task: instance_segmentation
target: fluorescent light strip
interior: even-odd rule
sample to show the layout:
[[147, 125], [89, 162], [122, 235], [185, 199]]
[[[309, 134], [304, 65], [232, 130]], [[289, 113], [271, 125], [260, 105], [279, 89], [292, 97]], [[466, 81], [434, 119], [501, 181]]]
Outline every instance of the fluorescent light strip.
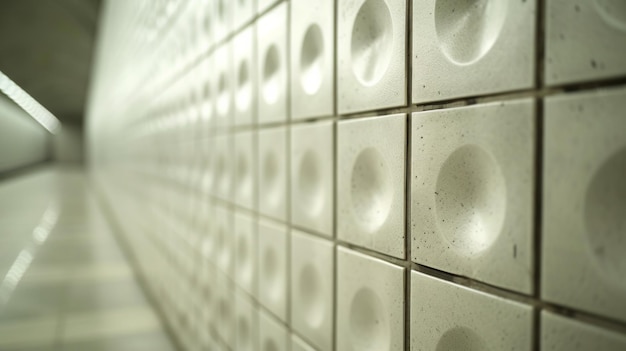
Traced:
[[52, 134], [55, 134], [61, 127], [60, 121], [50, 112], [27, 93], [2, 72], [0, 70], [0, 90], [5, 94], [39, 123]]

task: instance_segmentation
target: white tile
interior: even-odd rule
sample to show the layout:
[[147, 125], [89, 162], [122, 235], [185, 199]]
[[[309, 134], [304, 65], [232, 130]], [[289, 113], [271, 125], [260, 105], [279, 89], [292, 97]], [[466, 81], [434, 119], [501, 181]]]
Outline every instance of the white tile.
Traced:
[[545, 80], [548, 85], [553, 85], [617, 77], [626, 75], [626, 15], [626, 4], [620, 1], [548, 0], [546, 4], [546, 45]]
[[405, 257], [405, 159], [406, 137], [406, 115], [399, 114], [387, 116], [352, 120], [339, 122], [337, 133], [337, 235], [339, 239], [401, 258]]
[[200, 141], [199, 140], [201, 151], [201, 170], [200, 168], [201, 176], [201, 190], [205, 195], [214, 193], [213, 192], [216, 180], [216, 168], [218, 164], [215, 161], [219, 156], [215, 146], [215, 139], [207, 137]]
[[289, 351], [288, 334], [286, 328], [263, 310], [259, 310], [259, 337], [257, 346], [257, 350], [266, 351]]
[[247, 209], [254, 210], [256, 206], [257, 164], [256, 163], [256, 134], [250, 131], [245, 131], [234, 134], [234, 155], [230, 155], [234, 160], [234, 198], [236, 204]]
[[[212, 54], [213, 64], [213, 90], [215, 114], [215, 127], [219, 130], [224, 130], [232, 125], [234, 116], [233, 99], [234, 86], [232, 53], [230, 41], [218, 47]], [[228, 1], [226, 0], [217, 0], [220, 1]]]
[[233, 2], [233, 14], [234, 20], [233, 25], [233, 29], [236, 30], [244, 26], [247, 22], [251, 21], [256, 13], [256, 2], [259, 0], [241, 0]]
[[542, 298], [552, 302], [626, 321], [626, 245], [624, 234], [626, 202], [626, 184], [623, 179], [626, 172], [626, 121], [623, 117], [626, 106], [626, 89], [620, 88], [556, 96], [546, 99], [545, 108], [544, 178], [542, 229], [543, 242], [542, 263]]
[[333, 190], [334, 170], [334, 131], [333, 122], [321, 122], [291, 127], [291, 219], [293, 224], [328, 236], [333, 236], [334, 194]]
[[226, 201], [232, 201], [233, 181], [234, 168], [235, 166], [232, 155], [233, 141], [231, 135], [222, 135], [215, 137], [214, 145], [214, 156], [212, 159], [213, 183], [213, 194], [218, 197]]
[[416, 103], [530, 88], [534, 86], [535, 53], [536, 1], [494, 1], [488, 2], [427, 0], [414, 2], [413, 6], [412, 101]]
[[233, 214], [231, 209], [220, 205], [215, 208], [215, 236], [217, 240], [216, 242], [215, 259], [216, 267], [223, 273], [230, 277], [234, 277], [235, 251], [235, 236], [233, 222]]
[[265, 11], [275, 4], [280, 2], [284, 0], [256, 0], [256, 8], [257, 14], [261, 13]]
[[291, 250], [291, 320], [292, 328], [308, 339], [317, 347], [322, 350], [328, 350], [332, 348], [333, 309], [334, 263], [332, 242], [297, 231], [292, 231]]
[[212, 7], [213, 5], [213, 0], [200, 0], [195, 2], [196, 7], [195, 11], [197, 12], [196, 24], [201, 48], [202, 51], [208, 51], [213, 45], [213, 25], [213, 18], [214, 12]]
[[221, 338], [229, 347], [233, 348], [235, 347], [236, 333], [236, 313], [235, 304], [234, 287], [228, 278], [222, 274], [218, 274], [216, 281], [219, 291], [219, 297], [216, 302], [216, 306], [218, 313], [218, 318], [212, 321], [214, 327], [217, 331]]
[[254, 220], [249, 214], [238, 212], [235, 216], [235, 231], [236, 245], [235, 249], [236, 255], [236, 282], [243, 290], [252, 295], [256, 295], [256, 279], [258, 275], [257, 268], [257, 247], [256, 224]]
[[404, 349], [405, 342], [404, 337], [404, 268], [338, 246], [337, 251], [337, 289], [336, 334], [337, 350], [368, 350], [387, 351]]
[[266, 221], [259, 221], [258, 226], [258, 252], [257, 256], [258, 264], [258, 300], [268, 309], [277, 316], [283, 320], [287, 320], [287, 305], [288, 301], [287, 294], [287, 252], [288, 248], [287, 243], [287, 229], [284, 225], [280, 225]]
[[293, 119], [299, 119], [322, 116], [331, 116], [334, 112], [334, 32], [334, 0], [324, 0], [312, 2], [305, 0], [291, 0], [291, 18], [296, 20], [290, 21], [291, 103], [291, 115]]
[[216, 44], [225, 39], [229, 35], [232, 30], [233, 26], [233, 15], [234, 5], [235, 1], [229, 0], [212, 0], [214, 8], [212, 17], [214, 25], [213, 32], [214, 39]]
[[274, 122], [285, 122], [287, 118], [287, 81], [288, 72], [287, 49], [287, 27], [288, 3], [284, 2], [257, 20], [256, 25], [256, 39], [257, 75], [258, 116], [257, 120], [259, 124]]
[[[254, 114], [256, 103], [256, 94], [257, 90], [256, 85], [256, 66], [257, 62], [255, 54], [254, 27], [250, 25], [234, 37], [232, 47], [233, 51], [234, 87], [234, 113], [235, 117], [234, 122], [236, 126], [252, 125], [255, 120]], [[244, 0], [248, 5], [253, 0]], [[235, 3], [240, 4], [240, 2]]]
[[236, 345], [235, 349], [239, 351], [249, 351], [256, 350], [256, 343], [258, 330], [257, 317], [257, 311], [254, 307], [250, 298], [250, 297], [240, 291], [237, 291], [236, 296]]
[[353, 1], [338, 1], [337, 7], [337, 90], [338, 110], [339, 114], [400, 106], [407, 104], [406, 49], [406, 2], [390, 0], [355, 0]]
[[554, 314], [546, 311], [542, 311], [541, 316], [541, 348], [544, 350], [561, 351], [580, 350], [591, 350], [618, 351], [626, 349], [626, 335], [613, 331]]
[[532, 350], [533, 322], [533, 310], [531, 306], [493, 296], [413, 271], [411, 275], [411, 350], [513, 350], [528, 351]]
[[257, 188], [259, 192], [258, 205], [258, 209], [261, 214], [272, 217], [279, 220], [285, 221], [287, 216], [287, 197], [288, 181], [287, 174], [288, 170], [287, 165], [287, 131], [286, 127], [277, 127], [272, 129], [260, 130], [258, 133], [258, 156], [257, 160], [258, 170], [257, 177], [258, 181]]
[[533, 219], [535, 111], [534, 100], [521, 100], [415, 113], [412, 116], [411, 151], [411, 230], [412, 258], [415, 262], [449, 272], [474, 278], [495, 285], [528, 293], [533, 291]]

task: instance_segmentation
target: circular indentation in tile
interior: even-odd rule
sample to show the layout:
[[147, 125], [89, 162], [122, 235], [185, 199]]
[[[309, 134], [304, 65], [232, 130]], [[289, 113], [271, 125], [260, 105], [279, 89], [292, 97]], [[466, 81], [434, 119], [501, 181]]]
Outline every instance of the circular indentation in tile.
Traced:
[[307, 150], [303, 155], [299, 165], [298, 178], [296, 179], [298, 192], [299, 196], [298, 201], [304, 213], [308, 214], [309, 216], [314, 217], [318, 215], [322, 209], [324, 201], [324, 195], [320, 171], [320, 166], [321, 166], [316, 154], [311, 150]]
[[217, 108], [218, 112], [225, 118], [229, 110], [229, 106], [230, 92], [228, 80], [224, 72], [220, 72], [218, 80], [218, 89]]
[[435, 7], [435, 25], [437, 35], [442, 52], [452, 61], [458, 64], [469, 64], [479, 59], [489, 51], [499, 36], [507, 15], [507, 0], [437, 0]]
[[489, 351], [490, 349], [482, 337], [472, 330], [466, 327], [455, 327], [443, 333], [436, 347], [436, 351], [464, 350], [469, 351]]
[[280, 201], [281, 193], [280, 189], [281, 183], [279, 180], [279, 174], [280, 170], [279, 163], [277, 155], [273, 152], [269, 152], [265, 154], [263, 163], [262, 174], [263, 176], [262, 181], [262, 185], [266, 190], [266, 196], [267, 203], [273, 207], [277, 206]]
[[274, 45], [271, 45], [266, 52], [264, 59], [262, 79], [263, 77], [262, 87], [262, 91], [264, 99], [268, 104], [272, 104], [276, 102], [281, 94], [281, 85], [282, 71], [278, 48]]
[[266, 247], [263, 253], [262, 267], [264, 279], [264, 285], [266, 285], [270, 296], [274, 299], [279, 298], [281, 294], [280, 283], [279, 265], [277, 256], [278, 254], [273, 247]]
[[219, 21], [223, 23], [223, 26], [227, 20], [226, 15], [226, 6], [228, 6], [224, 3], [231, 0], [217, 0], [217, 5], [218, 9], [217, 13], [218, 15]]
[[250, 105], [252, 94], [252, 88], [249, 69], [248, 61], [242, 60], [239, 65], [237, 72], [237, 87], [236, 100], [237, 108], [241, 111], [245, 111]]
[[298, 293], [301, 299], [301, 303], [303, 310], [304, 318], [309, 325], [313, 328], [319, 327], [323, 321], [325, 316], [324, 299], [322, 295], [321, 286], [322, 279], [316, 267], [310, 264], [305, 264], [298, 277]]
[[376, 148], [366, 148], [360, 153], [356, 159], [352, 170], [351, 179], [351, 191], [352, 209], [361, 224], [367, 229], [371, 231], [375, 231], [384, 223], [388, 216], [391, 209], [393, 197], [393, 189], [390, 171], [381, 153]]
[[624, 278], [626, 274], [626, 162], [626, 149], [622, 149], [605, 160], [594, 174], [587, 188], [584, 207], [584, 216], [588, 239], [592, 253], [604, 273], [620, 284], [626, 285]]
[[598, 13], [603, 19], [607, 23], [613, 27], [622, 31], [626, 31], [626, 1], [620, 0], [595, 0], [594, 2], [595, 8]]
[[280, 349], [277, 344], [273, 339], [265, 339], [264, 343], [263, 344], [263, 351], [279, 351]]
[[393, 27], [391, 14], [387, 5], [384, 0], [366, 0], [362, 5], [358, 11], [353, 25], [351, 37], [351, 56], [353, 73], [362, 84], [367, 86], [371, 86], [377, 83], [385, 73], [391, 60], [393, 44]]
[[307, 94], [312, 95], [318, 91], [322, 83], [323, 78], [324, 56], [323, 58], [324, 48], [323, 37], [320, 27], [316, 24], [311, 24], [308, 28], [304, 36], [300, 54], [300, 68], [301, 84], [303, 89]]
[[388, 311], [386, 311], [382, 302], [376, 293], [369, 288], [363, 286], [355, 295], [352, 300], [349, 313], [350, 313], [349, 327], [353, 349], [372, 351], [388, 350], [390, 343], [390, 327], [387, 320]]
[[248, 320], [245, 318], [240, 316], [238, 319], [237, 338], [237, 347], [244, 350], [249, 349], [251, 346], [250, 328]]
[[239, 195], [244, 197], [248, 197], [251, 193], [252, 189], [252, 182], [250, 168], [250, 163], [246, 153], [244, 151], [237, 153], [237, 185], [236, 189]]
[[444, 237], [456, 248], [469, 255], [479, 253], [491, 246], [500, 234], [506, 211], [506, 188], [505, 181], [498, 164], [492, 155], [479, 146], [471, 144], [462, 146], [451, 153], [442, 165], [437, 179], [435, 192], [436, 212], [437, 225]]
[[237, 268], [238, 266], [240, 276], [244, 281], [249, 282], [251, 278], [252, 274], [251, 256], [250, 251], [251, 246], [249, 242], [248, 236], [240, 234], [237, 240]]

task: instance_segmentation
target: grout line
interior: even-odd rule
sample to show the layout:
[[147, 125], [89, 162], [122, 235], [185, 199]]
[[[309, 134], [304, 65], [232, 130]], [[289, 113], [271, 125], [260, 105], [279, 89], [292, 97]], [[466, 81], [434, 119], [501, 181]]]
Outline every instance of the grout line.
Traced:
[[[407, 113], [405, 117], [405, 133], [406, 137], [405, 144], [405, 175], [404, 186], [405, 206], [404, 225], [405, 257], [406, 261], [405, 268], [405, 292], [403, 309], [404, 311], [404, 351], [411, 351], [411, 299], [412, 295], [411, 286], [412, 239], [411, 226], [411, 190], [412, 160], [412, 113]], [[407, 0], [406, 5], [406, 59], [405, 63], [406, 67], [405, 81], [407, 98], [406, 103], [410, 106], [412, 102], [412, 68], [413, 52], [412, 48], [413, 40], [413, 1]]]

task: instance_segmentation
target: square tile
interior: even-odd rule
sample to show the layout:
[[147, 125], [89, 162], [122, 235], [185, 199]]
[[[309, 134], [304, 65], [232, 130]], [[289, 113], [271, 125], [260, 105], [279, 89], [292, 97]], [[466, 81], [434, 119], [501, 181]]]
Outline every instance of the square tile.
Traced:
[[228, 36], [231, 32], [233, 28], [233, 21], [234, 15], [233, 11], [235, 2], [230, 0], [212, 0], [213, 4], [213, 16], [212, 16], [214, 25], [213, 32], [216, 46], [217, 45]]
[[217, 268], [223, 273], [230, 277], [234, 277], [235, 253], [235, 235], [232, 210], [223, 206], [216, 206], [215, 219], [215, 236], [217, 240], [215, 254], [215, 263]]
[[562, 95], [547, 98], [545, 104], [544, 154], [542, 236], [542, 298], [552, 302], [626, 321], [626, 255], [626, 240], [623, 234], [626, 223], [624, 212], [626, 208], [626, 184], [623, 180], [626, 173], [626, 121], [623, 117], [626, 106], [626, 89], [618, 88]]
[[244, 26], [248, 22], [252, 20], [256, 13], [256, 4], [257, 0], [241, 0], [233, 3], [233, 12], [234, 16], [233, 29], [236, 30]]
[[618, 332], [606, 329], [545, 311], [541, 312], [541, 348], [544, 350], [563, 351], [576, 350], [591, 350], [618, 351], [626, 349], [626, 335], [622, 334]]
[[452, 273], [470, 277], [498, 286], [530, 294], [533, 287], [533, 223], [535, 147], [535, 104], [532, 99], [520, 100], [414, 113], [412, 117], [411, 226], [412, 260], [418, 263]]
[[342, 121], [338, 122], [337, 137], [337, 235], [339, 239], [393, 256], [405, 258], [405, 160], [406, 138], [406, 115], [398, 114], [387, 116]]
[[[537, 9], [536, 1], [497, 1], [493, 2], [447, 1], [428, 0], [415, 2], [413, 8], [412, 99], [414, 103], [419, 103], [530, 88], [534, 87], [535, 75], [535, 35], [536, 21], [535, 16]], [[493, 67], [501, 67], [502, 71], [495, 72]]]
[[532, 347], [533, 325], [533, 307], [474, 290], [413, 271], [411, 275], [411, 350], [525, 350], [530, 351]]
[[546, 4], [546, 45], [545, 78], [547, 85], [554, 85], [600, 79], [613, 78], [626, 75], [626, 17], [626, 5], [620, 1], [548, 0]]
[[292, 328], [308, 339], [321, 350], [330, 350], [332, 346], [333, 312], [334, 270], [333, 243], [295, 230], [292, 231], [291, 250], [291, 322]]
[[241, 351], [249, 351], [256, 350], [256, 343], [258, 331], [257, 316], [258, 316], [257, 309], [255, 309], [249, 296], [240, 291], [237, 291], [236, 296], [236, 350]]
[[235, 166], [232, 158], [233, 142], [232, 135], [222, 135], [215, 137], [214, 148], [215, 146], [213, 161], [213, 195], [225, 201], [232, 201], [233, 197], [233, 178]]
[[405, 1], [383, 0], [358, 0], [350, 1], [345, 0], [337, 2], [337, 93], [338, 113], [342, 114], [407, 105], [406, 48], [406, 27], [407, 5]]
[[329, 236], [333, 236], [334, 195], [334, 127], [333, 122], [319, 122], [317, 123], [293, 126], [291, 131], [291, 220], [294, 225]]
[[[232, 47], [233, 51], [234, 87], [233, 91], [234, 95], [234, 124], [237, 126], [243, 126], [252, 125], [255, 121], [256, 91], [257, 93], [256, 80], [256, 66], [257, 62], [255, 54], [254, 26], [247, 27], [234, 37]], [[252, 0], [245, 0], [243, 3], [249, 6]], [[237, 1], [235, 6], [242, 6], [242, 1]], [[235, 18], [241, 18], [239, 14]]]
[[235, 250], [236, 258], [235, 262], [236, 266], [236, 282], [243, 290], [252, 295], [256, 295], [256, 282], [258, 274], [257, 269], [257, 248], [256, 221], [247, 213], [237, 212], [235, 216], [235, 233], [236, 246]]
[[[232, 47], [229, 42], [218, 47], [212, 54], [213, 64], [213, 90], [215, 114], [215, 123], [214, 125], [217, 130], [225, 130], [233, 125], [234, 115], [234, 109], [233, 105], [234, 95], [234, 88]], [[227, 0], [216, 0], [219, 1], [229, 1]]]
[[206, 55], [199, 63], [200, 66], [197, 71], [198, 76], [198, 81], [196, 84], [196, 94], [200, 111], [200, 128], [202, 131], [202, 139], [199, 143], [209, 140], [208, 137], [214, 130], [214, 124], [216, 117], [215, 104], [217, 95], [215, 93], [212, 76], [214, 69], [212, 55]]
[[289, 351], [288, 334], [286, 328], [263, 310], [259, 310], [259, 341], [257, 347], [258, 350], [285, 351]]
[[283, 225], [281, 225], [267, 221], [259, 221], [258, 226], [258, 234], [259, 236], [257, 260], [258, 258], [258, 301], [282, 320], [287, 320], [287, 305], [288, 301], [287, 290], [287, 271], [288, 261], [287, 252], [288, 248], [287, 243], [287, 228]]
[[338, 350], [372, 350], [387, 351], [404, 349], [404, 310], [406, 305], [404, 299], [404, 288], [405, 280], [404, 268], [365, 255], [342, 247], [337, 247], [337, 290], [336, 333]]
[[296, 20], [290, 21], [290, 32], [291, 104], [291, 113], [292, 119], [303, 119], [313, 117], [334, 115], [334, 63], [335, 59], [334, 44], [334, 13], [335, 8], [333, 0], [325, 0], [313, 2], [302, 0], [291, 0], [291, 18]]
[[287, 217], [287, 197], [288, 181], [287, 174], [288, 170], [287, 147], [287, 131], [286, 127], [277, 127], [258, 131], [258, 156], [257, 160], [258, 172], [258, 181], [257, 188], [259, 191], [258, 208], [260, 213], [278, 220], [285, 221]]
[[288, 65], [287, 56], [288, 2], [283, 2], [264, 15], [256, 21], [256, 56], [258, 61], [257, 68], [257, 75], [258, 116], [257, 120], [259, 124], [287, 121], [287, 101]]
[[256, 151], [256, 133], [249, 131], [245, 131], [234, 134], [234, 163], [234, 199], [236, 204], [244, 208], [252, 210], [256, 209], [257, 176]]

